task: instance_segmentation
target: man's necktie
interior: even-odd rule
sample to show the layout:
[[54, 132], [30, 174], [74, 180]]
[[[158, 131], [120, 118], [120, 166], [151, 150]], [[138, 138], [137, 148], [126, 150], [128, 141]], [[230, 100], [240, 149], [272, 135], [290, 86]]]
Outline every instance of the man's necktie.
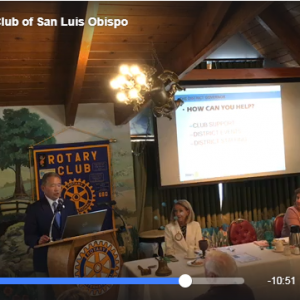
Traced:
[[[61, 216], [60, 212], [57, 212], [55, 218], [55, 219], [57, 223], [58, 227], [60, 227], [61, 219], [60, 221]], [[54, 213], [56, 212], [57, 204], [58, 206], [57, 202], [53, 202]]]

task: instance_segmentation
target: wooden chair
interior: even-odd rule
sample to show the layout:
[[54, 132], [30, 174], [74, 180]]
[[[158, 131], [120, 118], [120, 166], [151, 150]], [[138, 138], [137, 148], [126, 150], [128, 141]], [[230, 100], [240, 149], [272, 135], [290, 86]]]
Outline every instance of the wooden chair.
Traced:
[[274, 221], [273, 227], [274, 231], [274, 234], [275, 238], [279, 238], [281, 237], [281, 233], [283, 226], [283, 221], [285, 213], [279, 213], [281, 214], [277, 215]]
[[235, 245], [240, 244], [249, 243], [257, 240], [257, 235], [255, 230], [251, 223], [247, 220], [243, 219], [237, 219], [233, 221], [232, 221], [227, 231], [229, 244], [231, 245]]

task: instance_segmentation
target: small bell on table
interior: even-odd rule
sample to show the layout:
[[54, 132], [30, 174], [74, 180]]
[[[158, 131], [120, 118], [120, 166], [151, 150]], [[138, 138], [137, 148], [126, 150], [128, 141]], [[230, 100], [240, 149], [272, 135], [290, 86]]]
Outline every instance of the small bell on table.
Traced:
[[159, 257], [155, 258], [158, 260], [158, 268], [156, 272], [155, 273], [156, 276], [168, 276], [172, 274], [172, 272], [170, 268], [168, 267], [167, 262], [164, 258]]

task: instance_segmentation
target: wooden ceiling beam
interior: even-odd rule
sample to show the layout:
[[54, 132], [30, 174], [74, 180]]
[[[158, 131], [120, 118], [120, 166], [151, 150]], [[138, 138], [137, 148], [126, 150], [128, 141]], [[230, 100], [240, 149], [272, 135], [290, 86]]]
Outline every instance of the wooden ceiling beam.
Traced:
[[296, 30], [295, 31], [282, 16], [282, 12], [280, 12], [276, 6], [271, 6], [260, 14], [257, 19], [260, 23], [272, 36], [275, 35], [290, 51], [291, 55], [298, 64], [300, 64], [300, 47], [299, 49], [300, 41], [300, 36]]
[[[190, 36], [174, 49], [169, 56], [169, 60], [168, 69], [172, 70], [182, 77], [194, 68], [209, 55], [229, 39], [232, 35], [236, 34], [241, 27], [249, 22], [269, 6], [272, 2], [261, 1], [259, 2], [236, 2], [231, 4], [230, 10], [226, 9], [225, 2], [221, 2], [218, 6], [218, 12], [214, 13], [210, 12], [216, 19], [210, 22], [210, 28], [206, 30], [211, 36], [199, 43], [197, 48], [192, 49], [192, 45], [196, 43], [194, 40], [201, 39], [202, 35], [201, 23], [197, 24]], [[215, 9], [214, 4], [216, 2], [210, 2], [213, 10]], [[223, 17], [221, 23], [217, 18]], [[222, 15], [222, 10], [228, 13]], [[215, 22], [218, 26], [212, 26]], [[209, 40], [208, 44], [204, 44]]]
[[188, 81], [197, 81], [220, 80], [252, 80], [285, 79], [300, 79], [300, 68], [251, 68], [249, 69], [195, 69], [188, 73], [181, 79], [181, 83], [183, 84]]
[[192, 31], [189, 36], [176, 46], [168, 55], [169, 60], [166, 68], [173, 71], [179, 75], [189, 67], [194, 61], [198, 54], [214, 37], [228, 10], [232, 2], [207, 2], [206, 7], [202, 10], [194, 27]]
[[74, 61], [75, 69], [73, 73], [70, 85], [70, 89], [67, 98], [65, 102], [65, 112], [66, 126], [73, 126], [75, 121], [80, 96], [85, 74], [86, 68], [91, 46], [93, 36], [94, 32], [94, 26], [89, 26], [87, 20], [92, 17], [97, 17], [97, 13], [99, 6], [99, 2], [90, 1], [82, 3], [86, 6], [85, 13], [85, 25], [82, 30], [82, 34], [77, 46], [74, 51], [78, 50], [78, 54]]
[[[231, 5], [230, 1], [225, 2], [207, 2], [206, 9], [203, 10], [198, 18], [197, 22], [192, 31], [190, 37], [192, 44], [191, 50], [193, 54], [193, 56], [197, 54], [202, 49], [212, 40], [220, 26]], [[172, 54], [177, 58], [176, 52], [176, 48]], [[186, 44], [185, 41], [180, 44]]]

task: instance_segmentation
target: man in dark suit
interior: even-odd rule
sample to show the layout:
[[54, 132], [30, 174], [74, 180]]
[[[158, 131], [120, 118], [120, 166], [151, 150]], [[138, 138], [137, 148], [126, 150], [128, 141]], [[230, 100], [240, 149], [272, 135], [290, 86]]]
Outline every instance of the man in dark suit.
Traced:
[[[37, 245], [47, 244], [50, 240], [49, 233], [51, 222], [58, 205], [58, 201], [61, 195], [62, 187], [60, 176], [57, 173], [51, 172], [45, 174], [42, 179], [42, 183], [41, 188], [44, 193], [44, 197], [38, 201], [32, 204], [27, 208], [24, 231], [25, 244], [32, 248], [33, 248]], [[74, 203], [70, 200], [64, 200], [62, 210], [56, 216], [52, 230], [53, 241], [61, 238], [67, 216], [78, 214]], [[47, 257], [48, 247], [43, 247], [33, 250], [33, 258], [34, 270], [37, 277], [48, 277]], [[46, 285], [44, 286], [39, 286], [38, 293], [38, 299], [49, 299], [53, 300], [53, 290]]]

